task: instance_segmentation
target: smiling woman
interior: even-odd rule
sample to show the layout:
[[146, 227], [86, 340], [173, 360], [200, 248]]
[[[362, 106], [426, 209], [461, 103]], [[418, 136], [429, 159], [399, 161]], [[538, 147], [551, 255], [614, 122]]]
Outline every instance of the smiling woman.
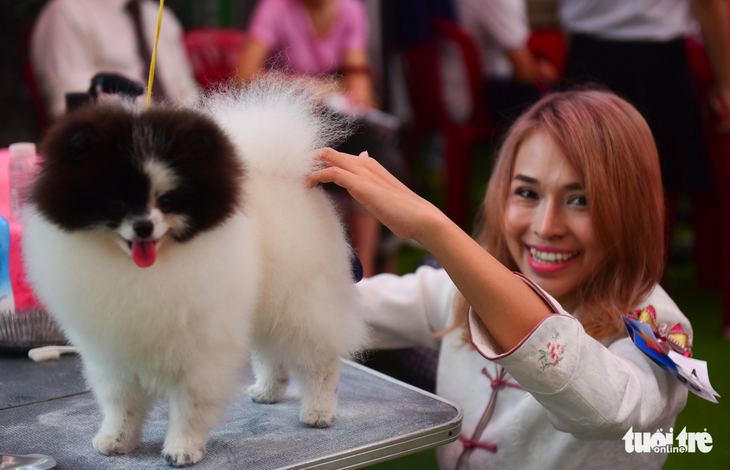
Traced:
[[[569, 311], [580, 312], [580, 320], [587, 332], [597, 339], [623, 332], [623, 318], [641, 298], [646, 296], [661, 278], [664, 265], [664, 203], [657, 151], [647, 123], [630, 104], [610, 93], [598, 91], [582, 91], [553, 95], [541, 101], [515, 123], [500, 152], [482, 208], [484, 217], [477, 239], [494, 256], [510, 269], [525, 274], [558, 300]], [[571, 264], [550, 264], [550, 253], [565, 251], [576, 256]], [[531, 257], [532, 248], [538, 253]]]
[[416, 239], [440, 261], [443, 270], [422, 267], [407, 276], [379, 275], [358, 283], [373, 332], [374, 348], [400, 348], [425, 345], [440, 349], [436, 392], [465, 409], [461, 440], [438, 449], [439, 463], [443, 469], [510, 468], [661, 468], [667, 454], [626, 452], [621, 438], [631, 429], [649, 432], [672, 428], [687, 399], [687, 388], [654, 364], [628, 338], [622, 321], [635, 310], [651, 307], [659, 327], [687, 332], [688, 344], [692, 341], [691, 325], [658, 283], [664, 267], [663, 199], [658, 157], [648, 125], [631, 105], [611, 93], [599, 91], [571, 91], [546, 96], [517, 120], [505, 139], [489, 183], [475, 241], [431, 204], [421, 199], [366, 155], [352, 156], [326, 149], [320, 156], [326, 167], [311, 174], [308, 183], [331, 182], [341, 185], [398, 236]]

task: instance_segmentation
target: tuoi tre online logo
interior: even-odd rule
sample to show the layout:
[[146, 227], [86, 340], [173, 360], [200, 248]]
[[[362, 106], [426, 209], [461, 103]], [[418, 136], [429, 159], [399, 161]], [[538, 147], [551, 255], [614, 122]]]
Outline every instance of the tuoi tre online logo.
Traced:
[[640, 432], [633, 432], [633, 427], [631, 427], [622, 439], [625, 443], [625, 450], [629, 453], [635, 452], [640, 453], [652, 452], [657, 453], [692, 453], [698, 450], [703, 453], [707, 453], [711, 451], [713, 446], [711, 435], [707, 432], [687, 432], [685, 427], [675, 438], [673, 434], [673, 428], [669, 428], [669, 433], [663, 433], [661, 428], [656, 433]]

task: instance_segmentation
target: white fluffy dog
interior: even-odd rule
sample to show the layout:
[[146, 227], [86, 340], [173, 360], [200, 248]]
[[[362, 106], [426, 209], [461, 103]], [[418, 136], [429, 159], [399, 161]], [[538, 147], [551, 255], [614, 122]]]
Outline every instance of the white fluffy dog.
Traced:
[[356, 293], [350, 271], [349, 248], [332, 204], [320, 189], [305, 189], [303, 179], [316, 165], [313, 152], [343, 130], [317, 108], [315, 99], [301, 84], [287, 85], [274, 78], [240, 90], [212, 94], [195, 109], [161, 107], [142, 112], [123, 105], [92, 105], [70, 114], [51, 129], [41, 146], [43, 165], [33, 185], [27, 213], [23, 247], [28, 274], [38, 296], [81, 352], [86, 376], [103, 411], [104, 421], [92, 444], [101, 454], [127, 454], [140, 443], [144, 419], [156, 396], [164, 396], [169, 404], [169, 424], [162, 455], [175, 467], [193, 464], [202, 458], [209, 433], [219, 420], [240, 382], [240, 370], [253, 349], [256, 383], [248, 390], [252, 400], [269, 404], [281, 399], [292, 371], [299, 380], [302, 397], [300, 420], [313, 427], [328, 427], [335, 418], [340, 359], [362, 349], [367, 331], [355, 313]]

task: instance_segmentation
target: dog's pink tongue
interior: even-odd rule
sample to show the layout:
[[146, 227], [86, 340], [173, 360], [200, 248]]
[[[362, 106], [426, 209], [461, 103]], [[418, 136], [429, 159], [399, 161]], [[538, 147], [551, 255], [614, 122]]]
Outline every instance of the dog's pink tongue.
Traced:
[[156, 248], [153, 242], [146, 241], [144, 242], [132, 242], [132, 257], [134, 261], [138, 266], [143, 268], [151, 266], [156, 261]]

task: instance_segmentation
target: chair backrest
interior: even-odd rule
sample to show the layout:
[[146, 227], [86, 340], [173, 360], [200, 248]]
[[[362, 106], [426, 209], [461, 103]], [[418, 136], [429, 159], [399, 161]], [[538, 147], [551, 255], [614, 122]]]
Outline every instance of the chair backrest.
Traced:
[[208, 89], [216, 84], [229, 79], [234, 74], [247, 36], [245, 32], [240, 30], [224, 28], [201, 28], [185, 31], [184, 38], [185, 44], [197, 81], [203, 88]]
[[564, 75], [567, 58], [567, 47], [565, 35], [561, 30], [555, 29], [546, 29], [542, 30], [536, 30], [532, 32], [528, 41], [528, 47], [534, 56], [544, 59], [551, 63], [556, 69], [561, 77]]
[[459, 25], [448, 19], [440, 17], [435, 17], [431, 20], [436, 33], [440, 38], [451, 41], [457, 46], [461, 53], [472, 103], [472, 116], [471, 123], [480, 126], [489, 126], [489, 119], [487, 114], [486, 97], [484, 93], [483, 82], [484, 79], [479, 50], [472, 36], [464, 29]]
[[460, 53], [465, 72], [472, 113], [470, 123], [488, 127], [485, 97], [482, 86], [482, 72], [478, 50], [472, 38], [461, 26], [446, 18], [433, 16], [430, 21], [435, 35], [432, 41], [406, 47], [405, 54], [408, 65], [408, 88], [416, 124], [424, 130], [435, 130], [452, 124], [445, 101], [440, 65], [441, 56], [436, 41], [446, 41], [456, 46], [456, 50]]

